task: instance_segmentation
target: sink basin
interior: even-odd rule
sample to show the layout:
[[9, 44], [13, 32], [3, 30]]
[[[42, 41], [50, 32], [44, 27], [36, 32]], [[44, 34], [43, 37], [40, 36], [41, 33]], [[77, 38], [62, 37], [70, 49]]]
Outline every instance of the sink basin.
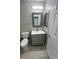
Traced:
[[32, 34], [44, 34], [46, 33], [42, 30], [34, 31], [36, 30], [32, 31], [31, 35]]

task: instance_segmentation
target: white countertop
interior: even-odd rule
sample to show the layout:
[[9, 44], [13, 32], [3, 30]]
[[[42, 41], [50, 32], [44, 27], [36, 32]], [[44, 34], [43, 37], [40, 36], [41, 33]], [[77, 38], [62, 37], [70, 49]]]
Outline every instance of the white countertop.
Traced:
[[42, 30], [35, 31], [35, 30], [30, 33], [32, 34], [44, 34], [46, 33]]

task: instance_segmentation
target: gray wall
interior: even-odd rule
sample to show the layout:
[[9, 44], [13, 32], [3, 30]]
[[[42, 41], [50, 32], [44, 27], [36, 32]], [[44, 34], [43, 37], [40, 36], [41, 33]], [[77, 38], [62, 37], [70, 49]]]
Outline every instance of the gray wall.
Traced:
[[31, 13], [31, 5], [29, 1], [27, 0], [20, 0], [20, 32], [32, 31], [30, 30], [32, 30], [32, 26]]
[[20, 32], [24, 32], [31, 31], [36, 29], [36, 27], [33, 27], [32, 24], [32, 15], [31, 17], [32, 13], [32, 9], [31, 6], [34, 5], [41, 5], [45, 6], [45, 1], [33, 0], [20, 0]]

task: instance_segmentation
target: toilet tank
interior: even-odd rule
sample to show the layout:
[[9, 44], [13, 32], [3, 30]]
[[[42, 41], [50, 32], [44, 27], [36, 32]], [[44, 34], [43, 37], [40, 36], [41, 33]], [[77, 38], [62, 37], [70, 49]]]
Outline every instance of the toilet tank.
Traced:
[[29, 36], [29, 32], [22, 32], [21, 34], [23, 38], [28, 38]]

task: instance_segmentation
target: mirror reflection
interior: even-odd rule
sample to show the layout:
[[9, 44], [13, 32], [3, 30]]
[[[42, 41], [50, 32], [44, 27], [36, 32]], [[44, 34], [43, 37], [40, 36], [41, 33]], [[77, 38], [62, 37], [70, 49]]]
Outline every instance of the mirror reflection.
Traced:
[[42, 13], [32, 13], [32, 19], [34, 28], [35, 27], [40, 27], [41, 25], [42, 17]]

